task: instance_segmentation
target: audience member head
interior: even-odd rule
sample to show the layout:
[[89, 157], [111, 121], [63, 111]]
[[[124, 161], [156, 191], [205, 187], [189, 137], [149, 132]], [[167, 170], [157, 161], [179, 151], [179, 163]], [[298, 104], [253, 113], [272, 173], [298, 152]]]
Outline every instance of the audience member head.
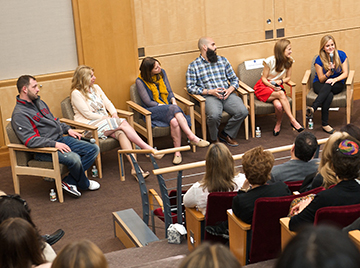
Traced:
[[93, 73], [94, 73], [94, 69], [88, 66], [84, 65], [79, 65], [75, 70], [72, 80], [71, 91], [75, 90], [76, 89], [80, 91], [84, 96], [87, 96], [87, 94], [91, 85], [91, 81]]
[[345, 132], [359, 141], [360, 141], [360, 128], [354, 124], [350, 123], [351, 124], [348, 124], [344, 126], [340, 129], [341, 132]]
[[23, 75], [19, 77], [17, 81], [17, 87], [19, 94], [20, 94], [23, 87], [25, 86], [25, 87], [29, 86], [30, 83], [30, 79], [36, 80], [33, 76], [29, 75]]
[[53, 262], [51, 268], [107, 268], [108, 264], [106, 259], [102, 251], [92, 242], [88, 240], [83, 240], [71, 243], [65, 246], [59, 253]]
[[27, 202], [18, 195], [2, 195], [4, 196], [0, 196], [0, 223], [9, 218], [13, 218], [18, 217], [28, 221], [35, 229], [36, 227], [31, 218], [30, 214], [30, 210], [27, 204]]
[[[153, 71], [156, 64], [157, 63], [159, 68], [160, 64], [160, 62], [156, 59], [152, 57], [147, 57], [143, 59], [139, 69], [140, 71], [141, 78], [146, 82], [150, 83], [154, 83], [155, 82], [153, 79]], [[157, 74], [156, 75], [156, 80], [160, 79], [160, 77], [163, 77], [163, 73], [162, 70]]]
[[289, 40], [287, 39], [280, 39], [275, 43], [274, 50], [274, 55], [276, 60], [276, 64], [275, 68], [277, 72], [281, 72], [284, 68], [288, 69], [292, 66], [293, 60], [290, 56], [291, 52], [291, 44]]
[[235, 257], [230, 251], [229, 248], [221, 244], [217, 244], [211, 245], [208, 243], [203, 243], [198, 247], [183, 260], [178, 268], [220, 268], [224, 267], [229, 268], [240, 268], [241, 266], [237, 259]]
[[333, 169], [332, 154], [332, 148], [334, 144], [335, 141], [341, 138], [344, 139], [349, 136], [347, 133], [343, 132], [335, 132], [335, 133], [331, 135], [325, 144], [323, 149], [322, 151], [321, 158], [319, 166], [319, 172], [322, 176], [323, 178], [323, 182], [322, 186], [326, 189], [332, 185], [337, 184], [339, 181]]
[[332, 227], [324, 225], [318, 226], [309, 226], [303, 229], [289, 242], [277, 262], [275, 268], [282, 268], [351, 268], [360, 267], [360, 254], [356, 246], [352, 242], [346, 233]]
[[43, 243], [40, 236], [32, 225], [26, 220], [19, 218], [10, 218], [3, 221], [0, 225], [0, 267], [25, 268], [30, 268], [41, 264], [45, 262], [42, 252], [42, 247]]
[[235, 183], [233, 179], [235, 175], [235, 170], [234, 161], [231, 153], [225, 145], [221, 143], [214, 143], [210, 145], [206, 155], [206, 170], [205, 175], [202, 181], [201, 180], [201, 185], [209, 191], [207, 192], [222, 192], [233, 191], [235, 188]]
[[245, 175], [250, 184], [255, 185], [253, 184], [263, 185], [271, 178], [270, 174], [274, 163], [274, 158], [272, 153], [264, 150], [262, 146], [258, 146], [244, 153], [242, 160], [242, 164]]
[[332, 153], [333, 157], [332, 160], [333, 168], [335, 172], [339, 179], [344, 180], [344, 179], [349, 180], [355, 179], [359, 177], [360, 163], [360, 146], [359, 141], [352, 137], [353, 136], [349, 136], [345, 138], [340, 138], [335, 141], [332, 149]]
[[308, 132], [304, 131], [297, 135], [297, 136], [295, 140], [294, 150], [294, 154], [298, 159], [303, 161], [306, 162], [310, 161], [313, 157], [318, 147], [317, 139], [316, 138], [313, 133]]

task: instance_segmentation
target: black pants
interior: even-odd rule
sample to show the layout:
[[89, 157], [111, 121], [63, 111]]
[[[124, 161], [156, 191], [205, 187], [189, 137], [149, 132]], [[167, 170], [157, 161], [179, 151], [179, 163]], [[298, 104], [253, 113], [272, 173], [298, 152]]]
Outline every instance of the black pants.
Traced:
[[319, 95], [318, 96], [315, 100], [312, 106], [315, 112], [320, 105], [322, 108], [322, 126], [324, 126], [328, 125], [329, 113], [329, 109], [334, 95], [339, 94], [344, 89], [345, 85], [341, 82], [336, 82], [332, 87], [331, 84], [325, 83], [321, 83], [318, 81], [313, 84], [314, 92]]

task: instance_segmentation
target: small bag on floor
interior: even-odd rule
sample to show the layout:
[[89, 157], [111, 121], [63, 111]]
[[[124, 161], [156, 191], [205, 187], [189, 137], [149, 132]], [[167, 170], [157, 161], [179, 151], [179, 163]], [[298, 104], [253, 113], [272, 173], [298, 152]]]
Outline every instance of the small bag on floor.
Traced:
[[170, 224], [167, 230], [168, 239], [168, 243], [177, 244], [181, 244], [181, 243], [184, 239], [185, 236], [187, 232], [184, 226], [180, 224], [176, 223], [177, 224]]

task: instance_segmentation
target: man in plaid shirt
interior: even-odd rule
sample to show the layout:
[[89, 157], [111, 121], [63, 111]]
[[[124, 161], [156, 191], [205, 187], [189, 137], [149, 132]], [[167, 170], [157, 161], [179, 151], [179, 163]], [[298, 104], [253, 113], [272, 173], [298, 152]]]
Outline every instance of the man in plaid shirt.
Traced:
[[[231, 146], [238, 146], [239, 144], [234, 140], [243, 121], [248, 116], [248, 111], [244, 105], [241, 98], [237, 96], [234, 92], [239, 86], [239, 80], [229, 62], [225, 57], [217, 56], [216, 51], [217, 48], [213, 39], [208, 37], [199, 38], [198, 47], [200, 51], [200, 56], [191, 63], [188, 67], [186, 75], [187, 90], [191, 94], [199, 94], [206, 98], [206, 108], [207, 122], [210, 138], [212, 142], [220, 140]], [[223, 110], [232, 116], [221, 133], [218, 133], [218, 128], [220, 124]]]

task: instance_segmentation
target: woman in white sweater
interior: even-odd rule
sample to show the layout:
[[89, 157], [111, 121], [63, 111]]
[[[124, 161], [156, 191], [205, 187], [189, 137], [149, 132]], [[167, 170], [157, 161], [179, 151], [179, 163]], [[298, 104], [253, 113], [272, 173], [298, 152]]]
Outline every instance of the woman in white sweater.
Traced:
[[[99, 138], [105, 139], [109, 136], [118, 139], [120, 144], [123, 149], [132, 149], [131, 141], [143, 149], [154, 149], [142, 140], [135, 131], [124, 118], [119, 118], [115, 107], [102, 90], [95, 82], [94, 70], [90, 66], [81, 65], [76, 68], [73, 76], [71, 90], [71, 101], [74, 112], [74, 120], [80, 122], [96, 126], [98, 127], [98, 132]], [[136, 173], [129, 156], [127, 156], [132, 167], [131, 174], [136, 178]], [[142, 170], [144, 179], [149, 176], [149, 172], [143, 172]], [[156, 158], [159, 159], [164, 155], [157, 155]]]
[[201, 181], [194, 183], [184, 196], [183, 201], [185, 207], [195, 207], [205, 215], [206, 213], [207, 198], [210, 192], [221, 192], [238, 191], [242, 186], [245, 180], [245, 175], [241, 173], [235, 175], [235, 171], [234, 160], [228, 148], [223, 143], [215, 143], [211, 144], [206, 155], [206, 170], [204, 178]]

